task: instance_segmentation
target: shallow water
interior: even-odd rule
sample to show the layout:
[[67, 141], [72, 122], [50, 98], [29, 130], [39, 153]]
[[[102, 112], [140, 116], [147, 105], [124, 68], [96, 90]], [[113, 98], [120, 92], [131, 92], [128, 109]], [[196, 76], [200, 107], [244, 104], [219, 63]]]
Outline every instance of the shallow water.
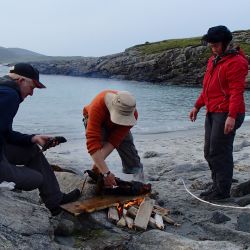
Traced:
[[[135, 136], [141, 134], [161, 133], [181, 130], [185, 130], [203, 126], [205, 111], [201, 111], [196, 122], [192, 124], [188, 118], [188, 114], [192, 107], [201, 90], [200, 88], [159, 85], [150, 83], [104, 79], [99, 79], [52, 75], [41, 75], [41, 81], [48, 87], [42, 90], [36, 89], [33, 96], [28, 98], [21, 104], [13, 125], [14, 130], [26, 133], [36, 133], [56, 135], [63, 135], [71, 142], [67, 148], [71, 153], [67, 151], [61, 152], [66, 157], [72, 158], [77, 157], [79, 144], [79, 140], [84, 148], [84, 131], [82, 123], [82, 108], [91, 101], [93, 97], [101, 91], [107, 89], [125, 90], [129, 91], [135, 95], [137, 100], [137, 107], [139, 114], [139, 119], [137, 124], [132, 130]], [[0, 75], [7, 74], [8, 68], [0, 66]], [[249, 106], [250, 92], [246, 92], [246, 98], [247, 106]]]
[[[107, 89], [127, 90], [134, 94], [137, 100], [137, 107], [139, 114], [139, 119], [137, 124], [133, 129], [134, 134], [155, 133], [161, 133], [171, 131], [188, 129], [203, 125], [204, 117], [204, 109], [199, 115], [198, 119], [195, 123], [191, 123], [188, 118], [188, 114], [201, 90], [200, 88], [196, 88], [173, 86], [166, 86], [140, 82], [90, 78], [49, 75], [42, 75], [41, 80], [47, 87], [47, 89], [35, 90], [33, 97], [29, 97], [20, 105], [20, 109], [15, 119], [14, 126], [17, 130], [35, 133], [64, 134], [72, 138], [80, 138], [82, 131], [82, 108], [91, 101], [94, 96], [101, 91]], [[7, 67], [0, 67], [0, 76], [7, 72]], [[247, 102], [249, 105], [249, 92], [246, 93]]]

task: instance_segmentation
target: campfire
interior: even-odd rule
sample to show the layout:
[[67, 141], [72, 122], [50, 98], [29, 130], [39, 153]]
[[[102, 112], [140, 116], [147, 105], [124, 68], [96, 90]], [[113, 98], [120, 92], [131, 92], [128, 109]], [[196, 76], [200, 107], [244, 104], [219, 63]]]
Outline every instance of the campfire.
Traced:
[[170, 210], [159, 206], [155, 204], [155, 200], [150, 198], [148, 195], [132, 196], [102, 195], [104, 196], [96, 196], [90, 199], [81, 201], [77, 201], [72, 203], [65, 204], [61, 206], [64, 210], [76, 216], [77, 216], [83, 213], [90, 213], [108, 208], [108, 212], [107, 216], [109, 220], [110, 220], [118, 226], [123, 227], [127, 227], [131, 229], [142, 230], [146, 230], [148, 227], [163, 230], [166, 223], [173, 225], [178, 226], [178, 225], [174, 220], [169, 217]]
[[155, 204], [155, 200], [151, 199], [147, 196], [143, 198], [139, 198], [128, 202], [122, 203], [118, 203], [117, 205], [109, 207], [108, 212], [108, 219], [110, 220], [118, 226], [122, 227], [126, 227], [132, 229], [146, 230], [148, 227], [153, 228], [157, 228], [163, 230], [165, 226], [164, 222], [174, 225], [179, 225], [173, 221], [169, 216], [170, 211]]
[[118, 187], [113, 189], [105, 188], [101, 179], [91, 171], [87, 170], [88, 174], [97, 184], [97, 195], [89, 199], [66, 204], [61, 206], [64, 210], [76, 216], [77, 216], [83, 213], [90, 213], [108, 208], [107, 218], [118, 226], [138, 230], [145, 230], [149, 227], [163, 230], [165, 226], [163, 222], [178, 226], [169, 216], [170, 211], [157, 205], [156, 204], [155, 200], [150, 198], [151, 189], [151, 185], [133, 181], [129, 182], [116, 178], [116, 180]]

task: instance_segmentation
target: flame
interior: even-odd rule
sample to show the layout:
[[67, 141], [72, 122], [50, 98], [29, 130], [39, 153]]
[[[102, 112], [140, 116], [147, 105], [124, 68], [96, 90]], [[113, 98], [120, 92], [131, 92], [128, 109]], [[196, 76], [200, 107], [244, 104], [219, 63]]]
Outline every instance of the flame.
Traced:
[[132, 206], [139, 205], [141, 204], [144, 198], [138, 198], [138, 199], [131, 201], [128, 202], [123, 205], [125, 209], [126, 208], [127, 209]]
[[143, 198], [140, 198], [133, 200], [123, 204], [124, 203], [117, 203], [116, 206], [118, 213], [120, 219], [123, 214], [125, 212], [123, 211], [124, 209], [128, 210], [131, 206], [139, 206], [142, 202], [145, 199]]
[[123, 205], [119, 203], [118, 205], [117, 203], [117, 209], [119, 217], [120, 218], [122, 216], [123, 212]]

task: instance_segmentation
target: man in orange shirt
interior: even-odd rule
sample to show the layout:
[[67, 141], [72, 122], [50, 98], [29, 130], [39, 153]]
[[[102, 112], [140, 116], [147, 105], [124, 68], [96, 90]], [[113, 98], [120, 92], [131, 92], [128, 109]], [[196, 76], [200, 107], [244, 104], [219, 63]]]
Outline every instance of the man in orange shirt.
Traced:
[[105, 186], [116, 186], [115, 177], [113, 173], [111, 173], [105, 161], [108, 155], [116, 148], [122, 161], [123, 168], [123, 172], [129, 174], [141, 174], [143, 177], [143, 166], [138, 155], [138, 153], [133, 142], [133, 137], [130, 130], [136, 123], [138, 116], [135, 97], [130, 93], [126, 91], [121, 91], [105, 90], [97, 95], [88, 106], [85, 106], [83, 110], [84, 122], [86, 130], [86, 142], [88, 151], [94, 162], [93, 168], [99, 172], [104, 178], [104, 182]]

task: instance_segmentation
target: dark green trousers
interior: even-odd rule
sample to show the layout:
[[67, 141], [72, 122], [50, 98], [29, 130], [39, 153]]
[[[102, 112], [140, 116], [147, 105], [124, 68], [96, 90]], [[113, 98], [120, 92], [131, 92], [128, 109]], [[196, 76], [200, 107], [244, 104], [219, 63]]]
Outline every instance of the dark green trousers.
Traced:
[[224, 128], [228, 113], [207, 113], [205, 121], [205, 134], [204, 155], [209, 165], [211, 172], [214, 186], [215, 186], [218, 192], [224, 195], [229, 195], [231, 187], [232, 181], [234, 164], [233, 159], [233, 144], [236, 132], [236, 131], [242, 124], [244, 120], [245, 114], [238, 114], [236, 120], [235, 127], [233, 131], [226, 135], [224, 133]]

